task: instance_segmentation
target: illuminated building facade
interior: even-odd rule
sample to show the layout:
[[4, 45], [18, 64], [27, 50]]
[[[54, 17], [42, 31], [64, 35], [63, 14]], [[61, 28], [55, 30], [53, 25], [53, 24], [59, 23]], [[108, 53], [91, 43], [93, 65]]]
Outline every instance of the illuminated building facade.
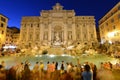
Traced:
[[99, 27], [100, 33], [101, 41], [109, 41], [114, 42], [119, 41], [120, 43], [120, 2], [114, 6], [104, 17], [99, 20]]
[[2, 14], [0, 14], [0, 49], [3, 43], [4, 44], [5, 44], [6, 38], [6, 31], [8, 22], [8, 18]]
[[94, 16], [75, 16], [75, 14], [74, 10], [64, 10], [62, 6], [58, 3], [56, 3], [52, 10], [42, 10], [40, 14], [40, 16], [34, 16], [22, 17], [20, 32], [20, 45], [26, 45], [30, 46], [39, 45], [59, 46], [60, 45], [68, 45], [80, 43], [82, 44], [86, 43], [91, 44], [95, 42], [97, 42], [96, 29]]
[[7, 27], [6, 38], [6, 44], [13, 45], [17, 45], [18, 43], [19, 38], [20, 34], [20, 30], [18, 28], [14, 27]]

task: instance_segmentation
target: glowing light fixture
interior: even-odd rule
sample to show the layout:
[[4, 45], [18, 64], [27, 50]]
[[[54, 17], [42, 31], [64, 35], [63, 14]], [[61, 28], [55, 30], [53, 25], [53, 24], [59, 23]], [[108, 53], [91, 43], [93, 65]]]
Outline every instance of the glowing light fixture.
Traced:
[[51, 58], [56, 56], [52, 54], [48, 56], [51, 57]]

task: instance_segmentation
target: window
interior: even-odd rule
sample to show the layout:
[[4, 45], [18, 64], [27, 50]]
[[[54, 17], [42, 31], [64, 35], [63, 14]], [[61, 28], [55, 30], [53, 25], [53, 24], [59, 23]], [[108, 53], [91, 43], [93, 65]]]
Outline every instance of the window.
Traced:
[[26, 27], [26, 24], [24, 24], [24, 27]]
[[1, 16], [1, 21], [6, 22], [6, 19], [2, 17]]
[[85, 27], [85, 24], [83, 24], [83, 27]]
[[39, 34], [36, 34], [36, 40], [39, 40]]
[[84, 38], [86, 38], [86, 34], [84, 34]]
[[4, 31], [2, 31], [2, 34], [4, 34]]
[[104, 29], [104, 25], [103, 25], [99, 28]]
[[31, 24], [31, 29], [33, 26], [33, 24]]
[[120, 14], [118, 14], [118, 19], [120, 19]]
[[118, 10], [120, 10], [120, 6], [118, 6]]
[[113, 29], [116, 29], [116, 26], [113, 26]]
[[[72, 24], [68, 24], [68, 28], [72, 28]], [[78, 27], [77, 24], [76, 26]]]
[[1, 27], [4, 27], [4, 25], [5, 24], [1, 23]]
[[108, 23], [106, 23], [106, 26], [108, 26]]
[[111, 23], [115, 22], [114, 21], [114, 19], [111, 19]]
[[112, 11], [111, 13], [111, 17], [113, 15]]
[[39, 24], [37, 26], [39, 29]]
[[91, 34], [91, 38], [93, 38], [93, 34]]
[[76, 26], [79, 27], [78, 23]]
[[45, 26], [45, 29], [48, 29], [48, 26]]
[[72, 16], [68, 16], [68, 18], [72, 18]]
[[72, 31], [68, 31], [68, 39], [71, 40], [72, 40]]
[[109, 17], [105, 17], [105, 20], [109, 19], [107, 18]]
[[48, 32], [46, 30], [44, 33], [44, 40], [48, 40]]
[[78, 40], [80, 36], [78, 33], [77, 36]]
[[29, 40], [32, 40], [32, 34], [29, 35]]

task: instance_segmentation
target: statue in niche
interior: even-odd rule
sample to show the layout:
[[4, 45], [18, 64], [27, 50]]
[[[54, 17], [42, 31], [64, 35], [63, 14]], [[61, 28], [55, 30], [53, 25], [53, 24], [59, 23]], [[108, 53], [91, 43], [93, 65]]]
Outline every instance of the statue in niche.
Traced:
[[47, 40], [47, 34], [45, 34], [45, 40]]
[[71, 41], [72, 37], [72, 32], [69, 32], [68, 39], [70, 39]]
[[72, 35], [70, 33], [69, 38], [70, 39], [72, 39]]
[[47, 40], [48, 38], [48, 32], [45, 32], [44, 35], [44, 39]]
[[55, 32], [55, 41], [59, 42], [58, 41], [60, 40], [58, 31], [56, 34]]

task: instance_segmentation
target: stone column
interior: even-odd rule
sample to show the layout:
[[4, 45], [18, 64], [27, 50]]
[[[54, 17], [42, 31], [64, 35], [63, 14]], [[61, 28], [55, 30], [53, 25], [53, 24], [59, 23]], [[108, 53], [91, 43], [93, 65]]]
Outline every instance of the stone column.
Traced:
[[80, 30], [80, 37], [81, 43], [83, 41], [83, 37], [82, 32], [83, 29], [81, 28], [84, 26], [80, 25], [79, 24]]
[[52, 39], [52, 33], [51, 24], [48, 25], [49, 29], [48, 36], [48, 40], [50, 43], [51, 45]]
[[65, 46], [67, 43], [67, 39], [68, 41], [67, 36], [67, 25], [65, 23], [64, 27], [63, 31], [64, 29], [63, 36], [64, 34], [64, 39], [63, 42]]
[[75, 41], [76, 39], [76, 35], [75, 24], [73, 24], [72, 27], [72, 37], [73, 39], [71, 40]]
[[51, 43], [53, 43], [54, 37], [54, 33], [55, 32], [51, 31]]
[[64, 41], [67, 41], [67, 26], [65, 24], [64, 29]]
[[62, 30], [62, 43], [64, 40], [64, 32]]
[[35, 42], [36, 38], [36, 26], [37, 26], [34, 22], [33, 25], [33, 39], [34, 45], [36, 41]]
[[94, 29], [93, 28], [94, 33], [93, 36], [94, 34], [94, 39], [97, 43], [98, 42], [97, 39], [96, 28], [95, 24], [92, 25]]
[[43, 41], [44, 30], [43, 27], [44, 27], [42, 23], [40, 26], [40, 41]]
[[26, 29], [27, 35], [26, 33], [26, 38], [27, 44], [29, 42], [28, 39], [30, 33], [29, 32], [29, 25], [27, 23], [26, 27], [27, 31]]
[[88, 43], [90, 40], [91, 35], [89, 33], [90, 28], [86, 22], [86, 30], [87, 34], [86, 35]]

